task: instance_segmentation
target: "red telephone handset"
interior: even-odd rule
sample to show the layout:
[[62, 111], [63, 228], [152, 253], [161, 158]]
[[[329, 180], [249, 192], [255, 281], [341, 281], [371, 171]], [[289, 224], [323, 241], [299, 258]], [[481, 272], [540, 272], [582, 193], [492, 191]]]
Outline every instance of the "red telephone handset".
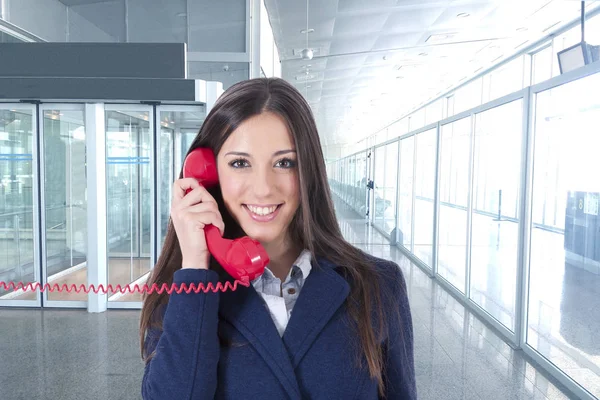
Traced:
[[[268, 254], [259, 242], [248, 237], [244, 237], [232, 240], [222, 238], [218, 228], [212, 225], [208, 225], [204, 229], [208, 250], [219, 263], [234, 279], [251, 281], [262, 274], [269, 261]], [[196, 148], [190, 152], [184, 163], [183, 170], [183, 178], [191, 177], [197, 179], [199, 183], [205, 187], [210, 187], [218, 184], [218, 177], [216, 161], [212, 150], [205, 148]]]

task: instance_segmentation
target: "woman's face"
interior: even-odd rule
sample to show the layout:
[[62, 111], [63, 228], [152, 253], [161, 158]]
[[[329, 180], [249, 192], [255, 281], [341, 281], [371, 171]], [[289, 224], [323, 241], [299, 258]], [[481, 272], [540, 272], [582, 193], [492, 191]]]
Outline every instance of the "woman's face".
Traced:
[[225, 206], [247, 235], [265, 245], [285, 240], [289, 225], [299, 207], [299, 187], [296, 151], [291, 135], [282, 119], [273, 113], [263, 113], [245, 121], [227, 138], [217, 157], [217, 163], [220, 185]]

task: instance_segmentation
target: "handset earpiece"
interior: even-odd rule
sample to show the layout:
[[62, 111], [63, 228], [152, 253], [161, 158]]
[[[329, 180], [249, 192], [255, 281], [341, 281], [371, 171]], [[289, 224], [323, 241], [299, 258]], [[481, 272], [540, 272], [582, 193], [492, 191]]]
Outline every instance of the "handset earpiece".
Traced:
[[[208, 250], [217, 261], [234, 279], [252, 281], [263, 273], [266, 266], [269, 262], [269, 258], [267, 252], [259, 242], [248, 237], [244, 237], [232, 240], [222, 238], [218, 228], [212, 225], [208, 225], [204, 228]], [[212, 150], [207, 148], [196, 148], [189, 153], [184, 162], [183, 173], [184, 178], [191, 177], [197, 179], [199, 183], [205, 187], [211, 187], [218, 184], [218, 175], [216, 161]]]

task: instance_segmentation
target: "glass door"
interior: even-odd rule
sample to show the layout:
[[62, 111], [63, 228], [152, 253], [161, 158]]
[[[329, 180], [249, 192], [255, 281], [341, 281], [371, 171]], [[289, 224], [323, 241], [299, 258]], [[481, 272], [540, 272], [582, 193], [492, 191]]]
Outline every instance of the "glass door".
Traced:
[[[84, 104], [43, 104], [39, 107], [41, 163], [41, 174], [44, 178], [41, 186], [42, 212], [41, 242], [42, 246], [42, 271], [45, 283], [60, 287], [64, 285], [79, 287], [87, 284], [87, 181], [85, 113]], [[43, 295], [44, 305], [56, 307], [87, 307], [88, 295], [83, 291], [78, 292], [57, 291], [51, 292], [45, 291]]]
[[366, 172], [367, 180], [366, 203], [366, 217], [368, 221], [373, 221], [373, 214], [372, 210], [374, 186], [374, 170], [373, 166], [374, 162], [374, 151], [371, 147], [367, 151], [367, 156], [366, 165], [367, 174]]
[[[154, 212], [156, 205], [154, 199], [154, 186], [155, 178], [153, 165], [154, 141], [154, 113], [152, 107], [141, 105], [105, 105], [106, 152], [107, 239], [108, 264], [107, 269], [108, 283], [114, 285], [132, 285], [145, 283], [148, 273], [154, 265], [152, 253], [152, 244], [154, 240]], [[141, 302], [141, 294], [135, 293], [131, 294], [109, 293], [109, 302]]]
[[5, 282], [0, 287], [0, 306], [41, 306], [40, 291], [14, 291], [9, 282], [40, 283], [40, 270], [39, 239], [37, 233], [39, 232], [38, 179], [37, 126], [36, 108], [32, 105], [16, 104], [0, 104], [0, 282]]
[[160, 150], [157, 161], [158, 180], [159, 184], [157, 188], [159, 205], [157, 219], [158, 254], [160, 255], [166, 234], [170, 215], [170, 209], [173, 183], [179, 176], [185, 156], [192, 142], [197, 135], [206, 116], [206, 109], [205, 105], [191, 106], [158, 106], [156, 111], [160, 130], [159, 141], [157, 145]]

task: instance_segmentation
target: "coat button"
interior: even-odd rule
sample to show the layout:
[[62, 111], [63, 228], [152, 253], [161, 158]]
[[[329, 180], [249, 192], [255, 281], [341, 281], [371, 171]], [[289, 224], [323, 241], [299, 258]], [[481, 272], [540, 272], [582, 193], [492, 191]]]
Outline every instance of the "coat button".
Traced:
[[292, 288], [290, 288], [287, 290], [288, 294], [293, 295], [296, 293], [296, 289]]

